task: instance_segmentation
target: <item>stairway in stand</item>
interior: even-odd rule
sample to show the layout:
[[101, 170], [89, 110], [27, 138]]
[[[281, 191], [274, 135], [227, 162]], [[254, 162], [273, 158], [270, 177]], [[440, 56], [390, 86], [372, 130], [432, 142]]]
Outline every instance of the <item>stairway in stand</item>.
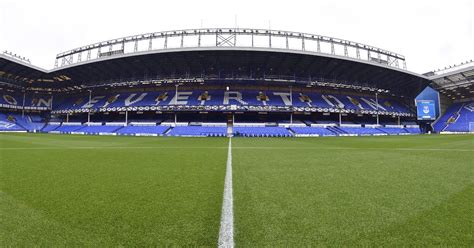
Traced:
[[232, 137], [233, 135], [233, 125], [234, 119], [233, 115], [228, 115], [227, 118], [227, 135], [228, 137]]

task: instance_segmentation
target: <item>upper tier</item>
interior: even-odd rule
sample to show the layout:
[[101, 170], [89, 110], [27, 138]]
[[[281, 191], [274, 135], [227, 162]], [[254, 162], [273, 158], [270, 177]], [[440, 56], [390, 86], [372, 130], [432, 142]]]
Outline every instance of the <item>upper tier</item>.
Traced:
[[55, 98], [52, 112], [57, 113], [99, 111], [104, 112], [127, 111], [269, 111], [279, 111], [290, 112], [294, 111], [315, 112], [335, 112], [369, 114], [373, 114], [377, 111], [384, 115], [390, 115], [411, 116], [412, 114], [408, 107], [394, 99], [380, 97], [376, 99], [375, 96], [363, 96], [332, 94], [311, 92], [301, 92], [296, 90], [291, 93], [286, 91], [224, 90], [170, 90], [148, 92], [96, 94]]

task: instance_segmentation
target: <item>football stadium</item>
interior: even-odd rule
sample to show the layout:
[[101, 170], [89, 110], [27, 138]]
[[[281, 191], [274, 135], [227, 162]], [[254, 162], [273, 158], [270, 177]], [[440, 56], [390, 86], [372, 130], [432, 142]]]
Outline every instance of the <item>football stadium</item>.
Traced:
[[420, 74], [408, 70], [405, 57], [401, 54], [358, 42], [314, 34], [268, 29], [224, 28], [201, 28], [139, 34], [86, 45], [57, 54], [54, 69], [43, 69], [10, 52], [0, 54], [0, 247], [55, 246], [143, 246], [298, 247], [307, 246], [422, 247], [431, 246], [472, 247], [474, 243], [474, 64], [472, 60], [441, 70]]

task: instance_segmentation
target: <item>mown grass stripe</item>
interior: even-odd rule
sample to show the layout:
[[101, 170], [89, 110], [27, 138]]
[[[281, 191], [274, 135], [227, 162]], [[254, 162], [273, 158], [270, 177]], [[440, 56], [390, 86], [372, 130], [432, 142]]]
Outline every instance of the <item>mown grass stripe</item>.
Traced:
[[[232, 149], [269, 150], [371, 150], [410, 151], [414, 151], [453, 152], [474, 152], [474, 149], [454, 149], [432, 148], [387, 148], [365, 147], [314, 147], [310, 146], [304, 147], [297, 147], [271, 146], [267, 147], [263, 146], [247, 146], [245, 147], [235, 147]], [[92, 146], [82, 147], [77, 147], [1, 147], [0, 150], [70, 150], [93, 149], [227, 149], [227, 147], [192, 147], [180, 146], [182, 147], [174, 146], [173, 147], [167, 146], [100, 146]]]

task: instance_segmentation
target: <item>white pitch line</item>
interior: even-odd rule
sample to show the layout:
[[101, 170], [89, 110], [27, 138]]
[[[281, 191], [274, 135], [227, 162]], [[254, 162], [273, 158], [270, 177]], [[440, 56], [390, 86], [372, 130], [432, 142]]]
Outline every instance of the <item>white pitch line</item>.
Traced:
[[155, 146], [109, 146], [111, 147], [103, 146], [86, 146], [82, 147], [78, 146], [79, 147], [0, 147], [0, 150], [68, 150], [95, 149], [227, 149], [227, 147], [210, 147], [212, 146], [206, 147], [196, 147], [170, 146], [165, 147]]
[[221, 216], [220, 229], [219, 234], [218, 247], [227, 248], [234, 247], [234, 240], [233, 233], [234, 235], [233, 212], [233, 206], [232, 173], [232, 151], [231, 138], [229, 138], [228, 153], [226, 168], [226, 173], [225, 177], [224, 190], [222, 210]]
[[[445, 152], [474, 152], [474, 149], [459, 149], [427, 148], [385, 148], [367, 147], [363, 148], [357, 147], [293, 147], [277, 146], [273, 147], [263, 146], [247, 146], [245, 147], [234, 147], [233, 149], [244, 149], [257, 150], [377, 150], [400, 151], [422, 151]], [[191, 147], [165, 146], [162, 147], [158, 146], [109, 146], [111, 147], [103, 146], [87, 146], [83, 147], [77, 146], [79, 147], [0, 147], [0, 151], [3, 150], [72, 150], [95, 149], [228, 149], [228, 147], [219, 147], [211, 146], [207, 147], [203, 146], [201, 147], [195, 146]]]
[[256, 146], [254, 147], [248, 146], [246, 147], [234, 147], [234, 149], [241, 149], [264, 150], [384, 150], [391, 151], [395, 150], [396, 151], [435, 151], [458, 152], [474, 152], [474, 149], [454, 149], [432, 148], [383, 148], [367, 147], [361, 148], [363, 147], [283, 147], [285, 146], [277, 147], [272, 147]]

